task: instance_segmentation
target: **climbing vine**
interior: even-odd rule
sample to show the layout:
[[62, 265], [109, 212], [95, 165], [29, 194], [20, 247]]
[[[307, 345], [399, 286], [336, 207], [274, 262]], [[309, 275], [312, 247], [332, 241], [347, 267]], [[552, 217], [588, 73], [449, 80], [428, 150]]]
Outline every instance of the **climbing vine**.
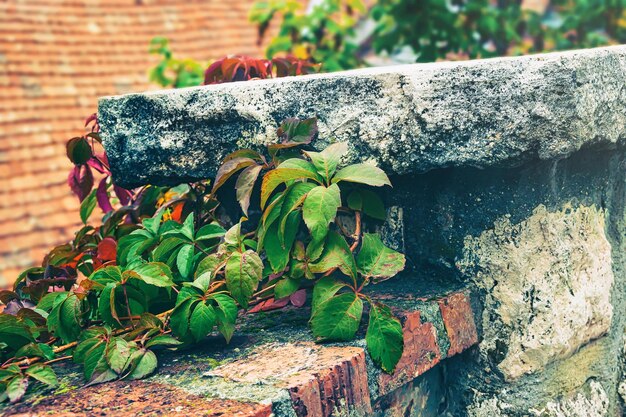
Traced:
[[[275, 141], [263, 153], [244, 148], [226, 156], [213, 180], [168, 187], [147, 186], [128, 191], [113, 184], [105, 155], [102, 151], [96, 116], [88, 119], [89, 134], [68, 141], [67, 155], [75, 165], [68, 179], [72, 189], [81, 199], [81, 218], [85, 224], [70, 243], [54, 248], [45, 258], [41, 267], [29, 268], [19, 276], [12, 291], [0, 291], [0, 301], [6, 305], [0, 317], [0, 396], [15, 403], [32, 384], [56, 385], [57, 379], [52, 364], [68, 359], [82, 365], [88, 385], [119, 379], [140, 379], [156, 371], [158, 349], [179, 349], [203, 340], [208, 335], [218, 331], [228, 342], [234, 334], [239, 315], [278, 308], [291, 304], [299, 308], [309, 302], [311, 307], [310, 328], [317, 341], [346, 341], [354, 338], [367, 312], [366, 343], [373, 360], [390, 373], [402, 355], [403, 343], [401, 324], [388, 307], [371, 299], [365, 290], [368, 285], [391, 278], [404, 269], [405, 256], [385, 246], [374, 227], [386, 217], [383, 203], [374, 191], [391, 184], [387, 175], [373, 164], [343, 165], [342, 160], [348, 150], [346, 143], [334, 143], [318, 153], [310, 146], [317, 134], [317, 119], [287, 119], [279, 126]], [[101, 225], [93, 226], [89, 220], [98, 205], [104, 214]], [[238, 203], [229, 206], [225, 201], [233, 192]], [[102, 177], [95, 187], [94, 174]]]

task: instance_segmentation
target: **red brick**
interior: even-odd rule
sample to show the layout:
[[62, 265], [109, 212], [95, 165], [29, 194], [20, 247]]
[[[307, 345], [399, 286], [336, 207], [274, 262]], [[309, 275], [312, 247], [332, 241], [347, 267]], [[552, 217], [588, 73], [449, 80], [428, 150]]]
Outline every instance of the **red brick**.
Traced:
[[299, 343], [280, 345], [266, 345], [259, 348], [256, 353], [244, 359], [227, 364], [214, 370], [211, 375], [220, 376], [237, 382], [254, 384], [260, 381], [273, 381], [274, 386], [287, 389], [290, 393], [296, 414], [300, 417], [330, 417], [335, 410], [345, 410], [346, 406], [361, 413], [371, 413], [371, 408], [364, 349], [356, 347], [334, 347], [317, 345], [312, 343]]
[[448, 356], [452, 356], [465, 350], [478, 342], [478, 337], [472, 309], [468, 298], [466, 294], [459, 292], [446, 297], [438, 301], [444, 323], [450, 343], [450, 347], [448, 351]]
[[437, 341], [436, 329], [432, 323], [422, 322], [419, 311], [405, 313], [403, 317], [404, 349], [403, 354], [399, 361], [393, 374], [381, 373], [379, 380], [379, 395], [384, 395], [405, 384], [427, 371], [440, 362], [441, 358], [440, 350]]

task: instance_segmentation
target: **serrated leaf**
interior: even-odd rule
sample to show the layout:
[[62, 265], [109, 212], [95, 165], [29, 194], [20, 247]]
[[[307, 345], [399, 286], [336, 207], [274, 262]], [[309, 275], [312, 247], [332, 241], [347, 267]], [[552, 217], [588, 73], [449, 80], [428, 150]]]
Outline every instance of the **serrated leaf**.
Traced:
[[80, 217], [83, 223], [86, 224], [88, 220], [96, 206], [97, 202], [96, 195], [96, 190], [92, 190], [87, 196], [81, 203], [79, 213], [80, 213]]
[[119, 375], [126, 367], [131, 355], [131, 347], [127, 341], [119, 337], [115, 337], [108, 343], [105, 354], [107, 362], [112, 370]]
[[101, 268], [95, 271], [89, 276], [89, 280], [93, 281], [99, 284], [104, 286], [110, 283], [117, 283], [122, 281], [122, 273], [121, 269], [117, 266], [106, 266], [108, 267]]
[[243, 212], [247, 217], [248, 213], [248, 210], [253, 189], [259, 175], [263, 167], [260, 165], [253, 165], [244, 169], [237, 179], [235, 187], [236, 189], [236, 198], [240, 205]]
[[314, 308], [310, 322], [314, 336], [321, 341], [347, 341], [353, 339], [359, 327], [363, 309], [363, 302], [354, 292], [347, 292], [330, 298], [320, 303]]
[[180, 232], [184, 236], [190, 241], [194, 241], [194, 214], [190, 213], [187, 217], [183, 223], [181, 229], [180, 227]]
[[287, 297], [293, 294], [299, 289], [300, 285], [300, 279], [284, 278], [277, 282], [274, 291], [274, 295], [275, 299], [279, 299]]
[[357, 274], [357, 268], [355, 260], [349, 246], [343, 237], [337, 232], [331, 231], [328, 235], [322, 255], [317, 262], [309, 265], [310, 270], [315, 273], [323, 273], [334, 268], [339, 268], [345, 274], [356, 280]]
[[280, 185], [288, 181], [306, 179], [311, 179], [318, 182], [317, 174], [308, 170], [299, 168], [277, 168], [268, 172], [263, 178], [261, 189], [261, 208], [264, 208], [268, 199], [274, 190]]
[[402, 356], [404, 344], [402, 326], [399, 320], [393, 316], [388, 307], [377, 303], [371, 305], [369, 321], [366, 337], [366, 342], [368, 350], [374, 362], [381, 366], [386, 372], [391, 373]]
[[28, 378], [20, 375], [19, 375], [12, 378], [8, 383], [6, 388], [6, 392], [11, 403], [15, 403], [19, 401], [24, 395], [28, 387]]
[[256, 163], [253, 159], [245, 157], [236, 157], [225, 161], [220, 167], [216, 175], [212, 191], [214, 193], [233, 175], [240, 170], [244, 168], [252, 165], [256, 165]]
[[321, 152], [306, 152], [307, 156], [309, 156], [317, 171], [326, 181], [328, 183], [334, 174], [339, 163], [343, 155], [347, 152], [348, 148], [347, 143], [343, 142], [339, 142], [330, 145]]
[[290, 214], [295, 210], [302, 205], [309, 191], [310, 191], [317, 186], [312, 183], [296, 183], [286, 191], [281, 205], [279, 218], [281, 219], [280, 223], [281, 243], [285, 243], [282, 240], [284, 236], [286, 224]]
[[128, 379], [135, 380], [142, 379], [151, 374], [156, 370], [158, 363], [156, 355], [150, 350], [143, 350], [137, 352], [139, 358], [137, 359], [134, 367], [127, 377]]
[[183, 278], [187, 278], [191, 273], [193, 267], [195, 250], [194, 246], [191, 244], [187, 244], [182, 246], [178, 253], [176, 263], [178, 270]]
[[190, 320], [190, 331], [196, 341], [199, 341], [211, 332], [217, 321], [217, 316], [212, 306], [201, 302], [196, 306], [191, 315]]
[[30, 328], [22, 322], [18, 321], [16, 317], [8, 314], [0, 314], [0, 342], [6, 343], [11, 349], [16, 350], [29, 343], [33, 342], [35, 340]]
[[341, 181], [360, 183], [372, 186], [378, 186], [376, 187], [387, 185], [391, 186], [389, 179], [382, 169], [370, 164], [361, 163], [347, 166], [338, 171], [332, 179], [332, 183], [337, 183]]
[[290, 252], [296, 237], [299, 228], [301, 216], [299, 212], [292, 212], [287, 217], [285, 224], [285, 233], [282, 239], [279, 231], [280, 223], [274, 222], [269, 228], [264, 238], [264, 246], [267, 257], [274, 273], [278, 273], [286, 268], [290, 259]]
[[116, 303], [115, 292], [119, 284], [114, 282], [110, 282], [103, 289], [98, 300], [98, 310], [104, 322], [109, 325], [122, 327], [122, 323], [120, 322], [116, 308]]
[[149, 340], [146, 344], [146, 348], [157, 346], [165, 346], [172, 347], [181, 345], [183, 343], [176, 339], [171, 336], [167, 335], [158, 335]]
[[163, 219], [164, 210], [160, 209], [162, 210], [158, 210], [152, 218], [146, 218], [142, 220], [142, 224], [146, 231], [148, 231], [152, 236], [156, 236], [158, 234], [161, 223], [162, 217]]
[[322, 303], [335, 296], [339, 290], [347, 287], [347, 284], [334, 278], [331, 276], [326, 276], [328, 277], [323, 277], [316, 282], [313, 292], [312, 301], [312, 305], [313, 311]]
[[310, 143], [317, 132], [317, 119], [313, 117], [305, 119], [289, 118], [284, 120], [277, 131], [277, 134], [281, 140], [281, 146], [292, 146]]
[[55, 300], [55, 304], [48, 317], [47, 323], [48, 329], [61, 339], [65, 344], [75, 340], [80, 333], [81, 329], [80, 323], [81, 321], [81, 302], [75, 294], [70, 293], [63, 299], [59, 299]]
[[262, 278], [263, 264], [259, 256], [252, 249], [242, 253], [238, 252], [234, 252], [227, 261], [225, 271], [226, 284], [228, 289], [233, 297], [243, 308], [247, 308], [250, 298], [258, 286], [258, 284]]
[[140, 264], [131, 271], [136, 274], [139, 279], [148, 284], [159, 287], [169, 287], [174, 285], [171, 271], [166, 264], [158, 262]]
[[379, 236], [375, 234], [365, 233], [363, 236], [361, 249], [356, 258], [356, 260], [359, 272], [366, 277], [383, 278], [389, 278], [394, 276], [404, 269], [405, 265], [405, 257], [404, 255], [385, 246]]
[[338, 209], [341, 204], [341, 200], [339, 187], [335, 184], [329, 187], [319, 186], [314, 188], [309, 191], [303, 204], [302, 212], [304, 221], [310, 231], [314, 241], [319, 242], [325, 237], [329, 230], [328, 225], [335, 219]]
[[86, 139], [82, 137], [76, 137], [69, 140], [66, 145], [66, 153], [71, 162], [77, 165], [82, 165], [86, 163], [92, 156], [92, 149]]
[[192, 309], [199, 300], [189, 297], [177, 303], [177, 304], [170, 316], [170, 327], [175, 335], [178, 337], [183, 338], [189, 333], [189, 320]]
[[57, 385], [58, 381], [55, 373], [50, 366], [45, 365], [41, 364], [36, 364], [29, 367], [25, 372], [29, 376], [48, 386], [53, 387]]
[[156, 262], [166, 262], [169, 257], [173, 251], [180, 247], [185, 242], [182, 238], [176, 237], [168, 237], [163, 240], [152, 252], [152, 260]]
[[213, 239], [220, 238], [224, 235], [226, 231], [220, 226], [216, 224], [210, 223], [212, 224], [207, 224], [201, 227], [196, 233], [195, 240], [198, 241], [210, 240]]
[[235, 324], [238, 312], [237, 306], [234, 300], [230, 297], [224, 294], [216, 294], [209, 297], [217, 303], [217, 307], [215, 311], [218, 323], [218, 329], [225, 338], [228, 343], [231, 339], [235, 329]]

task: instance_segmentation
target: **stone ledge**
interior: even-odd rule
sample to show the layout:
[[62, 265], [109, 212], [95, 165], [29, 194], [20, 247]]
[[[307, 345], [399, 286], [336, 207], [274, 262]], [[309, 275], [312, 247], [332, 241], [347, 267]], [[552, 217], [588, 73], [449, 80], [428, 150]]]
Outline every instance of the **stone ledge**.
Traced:
[[522, 57], [375, 68], [327, 74], [236, 83], [103, 98], [99, 103], [99, 115], [104, 143], [117, 184], [129, 187], [147, 183], [168, 184], [213, 177], [220, 160], [231, 151], [244, 146], [260, 147], [274, 140], [277, 124], [286, 117], [319, 117], [320, 138], [348, 141], [351, 149], [350, 162], [372, 160], [392, 174], [404, 174], [451, 166], [512, 166], [534, 158], [549, 159], [567, 157], [584, 146], [612, 145], [624, 142], [626, 135], [626, 46], [611, 47]]
[[[440, 352], [459, 353], [478, 342], [473, 313], [466, 292], [455, 292], [442, 297], [423, 299], [395, 294], [383, 296], [400, 316], [404, 327], [405, 352], [393, 375], [384, 374], [370, 361], [362, 339], [346, 344], [320, 345], [313, 342], [303, 328], [308, 312], [304, 309], [248, 315], [229, 347], [200, 347], [191, 354], [163, 354], [160, 368], [155, 375], [144, 381], [122, 381], [76, 390], [74, 386], [80, 384], [79, 375], [75, 366], [67, 364], [64, 369], [63, 383], [71, 392], [39, 398], [32, 396], [12, 410], [5, 409], [6, 415], [74, 415], [72, 409], [80, 406], [111, 415], [141, 414], [148, 415], [159, 413], [189, 415], [200, 410], [210, 416], [265, 417], [272, 413], [277, 417], [326, 417], [347, 411], [355, 415], [369, 415], [381, 399], [426, 372], [448, 355]], [[267, 330], [262, 329], [269, 321], [274, 325]], [[448, 335], [464, 334], [449, 341]], [[460, 313], [455, 315], [443, 312], [447, 309]], [[289, 320], [277, 315], [291, 313]], [[208, 358], [219, 358], [220, 365]]]

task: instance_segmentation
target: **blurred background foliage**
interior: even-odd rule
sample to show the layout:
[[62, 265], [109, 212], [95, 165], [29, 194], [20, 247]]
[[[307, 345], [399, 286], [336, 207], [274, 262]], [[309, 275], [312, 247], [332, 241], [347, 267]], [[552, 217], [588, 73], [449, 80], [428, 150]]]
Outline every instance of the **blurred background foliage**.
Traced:
[[[626, 43], [626, 0], [362, 0], [268, 0], [255, 2], [250, 13], [250, 21], [258, 27], [260, 45], [268, 35], [270, 25], [277, 25], [266, 49], [266, 57], [289, 56], [322, 64], [322, 71], [330, 72], [367, 66], [399, 63], [426, 62], [507, 56]], [[150, 77], [152, 81], [163, 86], [182, 87], [202, 84], [204, 65], [189, 59], [174, 59], [165, 38], [154, 38], [149, 52], [160, 55], [163, 59], [151, 72]]]

